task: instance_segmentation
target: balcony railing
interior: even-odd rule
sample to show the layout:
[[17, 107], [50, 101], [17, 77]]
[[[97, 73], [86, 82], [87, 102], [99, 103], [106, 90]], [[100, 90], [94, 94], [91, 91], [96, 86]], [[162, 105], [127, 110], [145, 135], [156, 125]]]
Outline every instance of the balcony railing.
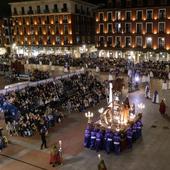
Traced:
[[66, 8], [62, 8], [61, 11], [64, 12], [68, 12], [68, 9]]

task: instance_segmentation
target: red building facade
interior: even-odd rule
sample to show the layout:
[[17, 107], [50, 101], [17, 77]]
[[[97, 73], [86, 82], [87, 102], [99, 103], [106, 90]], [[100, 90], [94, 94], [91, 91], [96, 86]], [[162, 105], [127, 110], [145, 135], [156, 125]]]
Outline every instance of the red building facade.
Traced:
[[170, 51], [170, 2], [164, 0], [156, 1], [152, 0], [147, 2], [147, 1], [138, 0], [135, 4], [135, 1], [131, 0], [120, 1], [116, 0], [117, 1], [108, 1], [109, 9], [108, 7], [97, 10], [96, 15], [96, 47], [101, 51], [100, 55], [102, 56], [131, 57], [133, 56], [133, 59], [138, 60], [143, 57], [146, 59], [148, 59], [156, 56], [155, 60], [160, 57], [168, 59]]

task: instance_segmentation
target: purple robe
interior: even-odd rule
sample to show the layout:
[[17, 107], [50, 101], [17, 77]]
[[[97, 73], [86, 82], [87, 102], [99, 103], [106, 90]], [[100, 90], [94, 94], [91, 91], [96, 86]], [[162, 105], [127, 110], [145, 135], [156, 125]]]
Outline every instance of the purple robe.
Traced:
[[115, 131], [113, 139], [114, 145], [114, 152], [117, 154], [121, 153], [120, 152], [120, 140], [121, 142], [120, 134], [116, 132]]
[[108, 154], [112, 151], [113, 147], [113, 134], [109, 129], [107, 132], [106, 130], [105, 139], [105, 149]]

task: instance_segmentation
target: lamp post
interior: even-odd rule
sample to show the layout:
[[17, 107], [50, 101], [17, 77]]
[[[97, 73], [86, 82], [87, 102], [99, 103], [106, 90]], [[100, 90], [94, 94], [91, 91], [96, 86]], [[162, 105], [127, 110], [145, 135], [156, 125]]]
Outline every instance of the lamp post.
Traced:
[[94, 115], [93, 112], [88, 111], [88, 112], [85, 113], [85, 117], [88, 119], [88, 123], [91, 123], [91, 119]]

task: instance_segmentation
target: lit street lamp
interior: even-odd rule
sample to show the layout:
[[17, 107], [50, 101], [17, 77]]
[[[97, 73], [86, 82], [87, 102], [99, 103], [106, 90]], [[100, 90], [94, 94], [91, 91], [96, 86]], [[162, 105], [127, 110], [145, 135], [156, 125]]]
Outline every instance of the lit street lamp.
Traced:
[[85, 113], [85, 117], [88, 119], [88, 123], [91, 123], [91, 119], [94, 115], [93, 112], [87, 111], [89, 112]]

